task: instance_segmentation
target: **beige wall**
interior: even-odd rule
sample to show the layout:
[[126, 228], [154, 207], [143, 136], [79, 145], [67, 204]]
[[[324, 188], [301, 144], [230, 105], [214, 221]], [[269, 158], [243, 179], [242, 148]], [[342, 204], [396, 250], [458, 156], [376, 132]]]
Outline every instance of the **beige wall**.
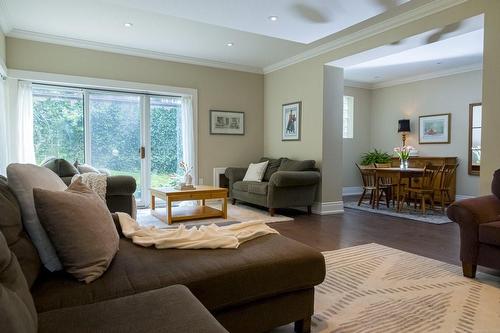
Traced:
[[[467, 165], [468, 161], [468, 122], [469, 104], [480, 102], [482, 98], [482, 70], [421, 81], [374, 90], [372, 94], [371, 137], [371, 146], [391, 153], [394, 147], [401, 144], [401, 137], [397, 132], [397, 120], [402, 119], [410, 119], [411, 131], [406, 143], [413, 146], [419, 151], [419, 156], [455, 156], [459, 158], [460, 165], [457, 171], [457, 194], [474, 196], [479, 194], [479, 177], [468, 175]], [[418, 145], [418, 117], [424, 115], [441, 114], [444, 113], [451, 113], [451, 144], [428, 144]]]
[[361, 155], [371, 149], [370, 139], [371, 129], [371, 116], [372, 94], [372, 90], [354, 87], [345, 86], [344, 89], [344, 95], [350, 96], [354, 96], [354, 130], [352, 139], [343, 139], [343, 152], [342, 159], [343, 163], [342, 174], [342, 187], [360, 187], [362, 183], [359, 173], [354, 163], [359, 163]]
[[500, 95], [499, 91], [500, 83], [500, 45], [499, 41], [500, 31], [500, 1], [489, 1], [485, 18], [485, 33], [483, 63], [483, 90], [482, 145], [480, 188], [481, 194], [490, 194], [490, 189], [491, 181], [494, 170], [500, 168], [500, 160], [499, 145], [500, 137], [499, 133], [500, 123]]
[[[500, 53], [500, 44], [497, 39], [500, 34], [500, 1], [480, 0], [474, 0], [409, 23], [369, 38], [270, 73], [265, 75], [265, 92], [264, 113], [265, 125], [264, 129], [265, 143], [264, 149], [266, 154], [275, 156], [290, 154], [297, 158], [321, 158], [322, 145], [321, 134], [323, 91], [323, 65], [337, 59], [397, 41], [416, 34], [453, 23], [485, 12], [485, 43], [483, 88], [483, 113], [489, 121], [483, 132], [483, 156], [486, 155], [483, 161], [483, 171], [481, 177], [481, 193], [488, 192], [486, 184], [491, 181], [491, 171], [496, 167], [500, 166], [500, 154], [494, 151], [498, 144], [498, 137], [495, 129], [500, 126], [500, 113], [495, 111], [500, 109], [500, 95], [497, 91], [500, 77], [500, 63], [497, 58]], [[280, 115], [281, 103], [298, 100], [304, 102], [302, 141], [292, 145], [287, 142], [281, 142], [279, 134], [281, 126]], [[342, 160], [342, 153], [337, 157]], [[330, 186], [324, 182], [322, 186]]]
[[[203, 178], [205, 184], [211, 184], [213, 168], [220, 166], [242, 166], [261, 157], [263, 152], [263, 75], [157, 60], [50, 44], [17, 39], [7, 38], [7, 68], [13, 69], [54, 73], [117, 80], [192, 88], [198, 89], [198, 151], [199, 177]], [[246, 132], [244, 136], [209, 135], [209, 109], [241, 111], [245, 112]]]

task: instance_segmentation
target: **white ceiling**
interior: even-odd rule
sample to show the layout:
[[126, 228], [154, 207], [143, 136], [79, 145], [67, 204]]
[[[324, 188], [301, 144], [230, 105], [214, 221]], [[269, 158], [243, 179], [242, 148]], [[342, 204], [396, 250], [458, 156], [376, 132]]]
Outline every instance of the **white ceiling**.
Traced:
[[408, 80], [422, 78], [429, 76], [477, 69], [481, 69], [483, 57], [483, 15], [466, 20], [460, 23], [456, 30], [449, 29], [445, 30], [446, 34], [440, 34], [440, 39], [436, 40], [437, 33], [441, 33], [439, 29], [434, 30], [406, 39], [395, 45], [388, 45], [330, 63], [335, 66], [344, 67], [344, 78], [351, 83], [359, 83], [376, 87]]
[[[0, 23], [5, 33], [9, 36], [76, 45], [81, 42], [84, 47], [93, 44], [97, 46], [111, 45], [126, 50], [146, 50], [153, 53], [208, 60], [215, 63], [240, 65], [245, 70], [260, 71], [265, 67], [305, 51], [309, 43], [330, 35], [389, 10], [397, 10], [409, 0], [212, 0], [94, 0], [79, 1], [58, 0], [0, 0]], [[412, 0], [407, 8], [417, 7], [431, 1], [423, 0]], [[280, 18], [274, 23], [267, 18], [274, 14]], [[126, 22], [134, 23], [130, 29], [123, 26]], [[232, 47], [225, 46], [229, 42], [235, 43]]]

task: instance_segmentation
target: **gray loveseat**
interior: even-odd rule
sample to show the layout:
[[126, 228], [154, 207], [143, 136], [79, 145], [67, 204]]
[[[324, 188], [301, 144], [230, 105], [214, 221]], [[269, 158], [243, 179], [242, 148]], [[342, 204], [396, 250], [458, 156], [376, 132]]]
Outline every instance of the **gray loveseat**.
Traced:
[[229, 195], [234, 205], [238, 200], [250, 203], [268, 208], [271, 216], [274, 215], [276, 208], [298, 207], [307, 207], [309, 215], [315, 199], [317, 188], [320, 181], [320, 175], [319, 171], [315, 166], [315, 161], [311, 160], [298, 161], [285, 158], [274, 159], [263, 157], [259, 162], [269, 161], [264, 177], [262, 182], [247, 181], [243, 181], [247, 168], [237, 168], [231, 167], [226, 169], [225, 175], [229, 180]]

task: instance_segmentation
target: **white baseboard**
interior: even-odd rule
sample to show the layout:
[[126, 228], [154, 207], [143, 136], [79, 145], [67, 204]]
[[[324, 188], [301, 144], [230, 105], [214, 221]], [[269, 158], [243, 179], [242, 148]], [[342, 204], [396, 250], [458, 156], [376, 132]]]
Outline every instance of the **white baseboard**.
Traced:
[[342, 195], [344, 196], [355, 195], [360, 195], [363, 191], [362, 187], [358, 186], [359, 187], [343, 187], [342, 191]]
[[465, 195], [461, 195], [457, 194], [456, 196], [455, 194], [455, 199], [456, 201], [463, 200], [473, 198], [476, 196]]
[[315, 202], [312, 207], [312, 212], [313, 214], [324, 215], [329, 215], [342, 213], [344, 212], [343, 201], [338, 201], [334, 202]]

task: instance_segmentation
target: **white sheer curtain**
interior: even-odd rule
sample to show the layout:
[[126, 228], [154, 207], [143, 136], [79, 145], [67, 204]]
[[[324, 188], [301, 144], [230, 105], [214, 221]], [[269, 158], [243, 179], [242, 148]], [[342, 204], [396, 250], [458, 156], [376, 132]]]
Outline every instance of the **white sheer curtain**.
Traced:
[[183, 96], [181, 103], [181, 112], [182, 134], [183, 161], [193, 168], [192, 174], [193, 178], [193, 183], [196, 184], [197, 182], [197, 165], [195, 147], [195, 127], [193, 107], [192, 98], [191, 96]]
[[7, 109], [6, 86], [6, 81], [0, 77], [0, 175], [6, 175], [6, 168], [9, 162], [9, 145], [7, 128], [8, 124]]
[[15, 138], [14, 142], [11, 142], [12, 148], [17, 150], [14, 153], [14, 161], [22, 163], [35, 163], [35, 157], [33, 135], [33, 107], [32, 86], [31, 82], [23, 81], [18, 81], [18, 87], [17, 112], [14, 116], [17, 130], [13, 133]]

